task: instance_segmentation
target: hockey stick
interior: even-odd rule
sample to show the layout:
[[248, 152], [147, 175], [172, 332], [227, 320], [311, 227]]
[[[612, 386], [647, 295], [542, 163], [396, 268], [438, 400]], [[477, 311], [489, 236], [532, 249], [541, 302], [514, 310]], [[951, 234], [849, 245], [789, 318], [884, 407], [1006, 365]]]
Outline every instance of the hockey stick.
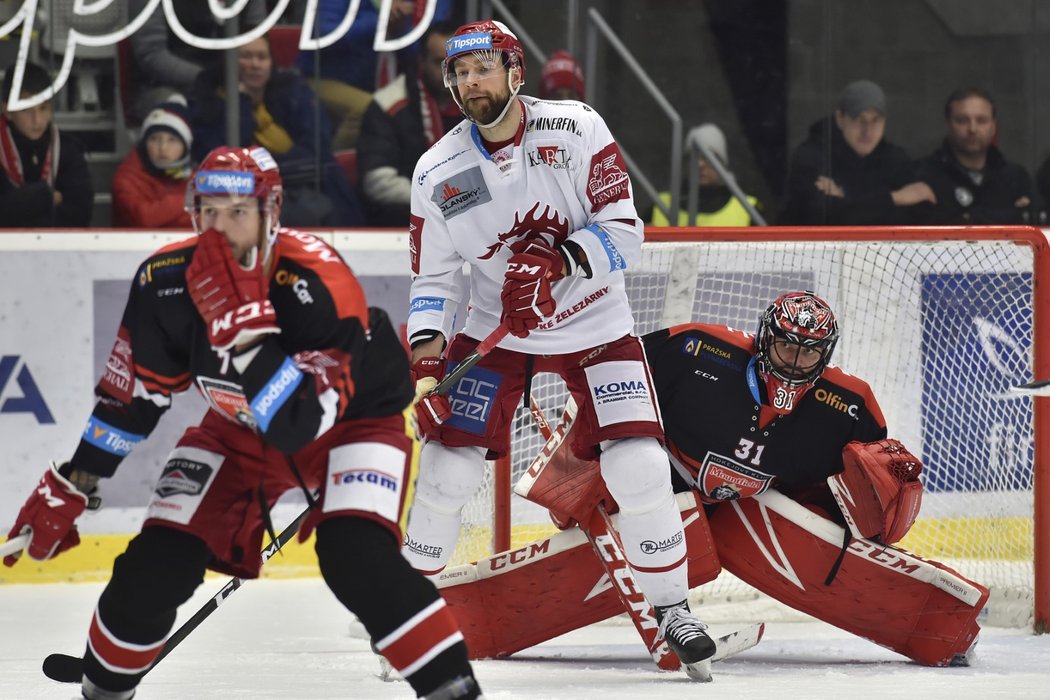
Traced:
[[[148, 673], [208, 617], [235, 591], [244, 583], [245, 579], [234, 577], [229, 581], [171, 636], [166, 641], [162, 649], [145, 673]], [[54, 681], [68, 683], [80, 683], [83, 673], [83, 657], [54, 653], [45, 658], [42, 665], [43, 674]], [[262, 563], [266, 562], [273, 556], [297, 534], [300, 526], [310, 511], [310, 507], [306, 507], [261, 553]]]
[[[657, 630], [654, 625], [655, 615], [652, 606], [634, 583], [618, 533], [603, 505], [599, 503], [587, 526], [580, 524], [580, 528], [588, 539], [620, 600], [657, 665], [664, 670], [678, 670], [680, 661], [662, 640], [657, 640]], [[716, 638], [716, 653], [709, 659], [686, 666], [686, 673], [695, 680], [711, 681], [710, 664], [732, 656], [757, 645], [764, 634], [764, 623], [758, 623]], [[547, 442], [542, 454], [550, 458], [570, 429], [576, 417], [576, 405], [572, 397], [568, 398], [560, 424], [553, 430], [533, 395], [530, 399], [530, 412], [537, 427]]]
[[[598, 504], [589, 523], [579, 523], [581, 531], [585, 534], [620, 600], [654, 661], [661, 669], [674, 671], [680, 669], [680, 662], [664, 642], [658, 643], [654, 609], [635, 584], [623, 552], [623, 547], [602, 504]], [[554, 437], [561, 443], [576, 417], [576, 405], [571, 396], [565, 408], [562, 419], [556, 430], [552, 428], [535, 397], [531, 395], [529, 408], [534, 421], [545, 440], [550, 441]]]
[[22, 534], [8, 540], [0, 546], [0, 558], [19, 553], [28, 545], [31, 536], [28, 534]]
[[508, 330], [502, 323], [488, 335], [485, 339], [481, 341], [472, 353], [467, 356], [458, 364], [454, 370], [437, 384], [433, 391], [443, 395], [448, 393], [456, 383], [485, 356], [490, 353], [507, 334]]
[[1017, 394], [1036, 396], [1050, 396], [1050, 380], [1040, 380], [1031, 382], [1010, 388], [1010, 391]]

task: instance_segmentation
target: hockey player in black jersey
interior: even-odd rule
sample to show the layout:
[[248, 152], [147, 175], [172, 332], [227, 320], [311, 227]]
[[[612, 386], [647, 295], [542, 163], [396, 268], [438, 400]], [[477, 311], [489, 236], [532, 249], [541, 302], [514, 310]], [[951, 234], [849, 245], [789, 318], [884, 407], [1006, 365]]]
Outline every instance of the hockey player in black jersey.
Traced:
[[[319, 569], [334, 595], [363, 622], [378, 648], [421, 697], [474, 698], [480, 695], [457, 623], [432, 585], [400, 556], [407, 495], [414, 477], [415, 443], [403, 412], [414, 397], [406, 354], [384, 311], [369, 308], [356, 278], [337, 252], [316, 236], [278, 227], [283, 188], [275, 161], [264, 148], [222, 148], [211, 151], [192, 178], [186, 199], [198, 236], [162, 249], [143, 262], [133, 280], [115, 344], [96, 390], [97, 402], [72, 459], [47, 470], [19, 514], [9, 537], [32, 533], [25, 551], [31, 559], [46, 560], [79, 543], [76, 521], [88, 505], [100, 479], [112, 476], [124, 457], [153, 430], [175, 394], [196, 386], [211, 407], [199, 425], [187, 429], [169, 456], [149, 504], [143, 529], [115, 561], [112, 577], [100, 598], [88, 631], [82, 687], [86, 699], [130, 699], [175, 622], [177, 608], [191, 596], [209, 569], [246, 578], [258, 577], [263, 531], [269, 527], [269, 508], [289, 489], [301, 488], [313, 507], [299, 534], [302, 541], [316, 528]], [[14, 566], [17, 554], [3, 561]]]

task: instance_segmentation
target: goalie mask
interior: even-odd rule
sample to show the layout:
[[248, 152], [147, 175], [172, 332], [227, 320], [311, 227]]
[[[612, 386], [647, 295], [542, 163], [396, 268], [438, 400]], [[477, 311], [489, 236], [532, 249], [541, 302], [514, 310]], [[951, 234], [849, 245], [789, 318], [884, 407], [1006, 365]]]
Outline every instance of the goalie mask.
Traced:
[[283, 200], [283, 185], [276, 162], [268, 150], [262, 147], [220, 147], [211, 151], [192, 175], [186, 194], [186, 208], [190, 215], [195, 230], [199, 235], [202, 231], [200, 219], [200, 205], [202, 197], [225, 197], [257, 200], [266, 244], [266, 254], [268, 255], [279, 228], [280, 211]]
[[787, 293], [776, 299], [763, 313], [756, 338], [756, 356], [759, 375], [766, 385], [767, 395], [773, 408], [783, 412], [789, 412], [801, 397], [811, 388], [828, 364], [838, 339], [838, 328], [833, 311], [825, 301], [810, 291]]
[[[442, 67], [444, 82], [460, 110], [468, 120], [484, 128], [494, 127], [507, 113], [525, 79], [525, 64], [523, 47], [517, 37], [503, 23], [491, 20], [465, 24], [446, 42], [446, 55]], [[503, 106], [496, 105], [499, 114], [484, 124], [465, 110], [464, 101], [460, 93], [460, 85], [484, 79], [485, 73], [502, 68], [506, 68], [506, 79], [509, 96]], [[470, 67], [460, 59], [469, 56], [476, 57], [476, 65]]]

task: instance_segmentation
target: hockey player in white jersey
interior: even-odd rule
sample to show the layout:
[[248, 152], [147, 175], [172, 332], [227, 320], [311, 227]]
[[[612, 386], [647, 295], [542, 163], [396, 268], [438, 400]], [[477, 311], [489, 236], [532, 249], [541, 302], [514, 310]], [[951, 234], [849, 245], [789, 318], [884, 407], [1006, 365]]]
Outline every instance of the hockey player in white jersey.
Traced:
[[[620, 535], [638, 584], [654, 607], [667, 643], [685, 664], [702, 663], [716, 648], [687, 606], [686, 545], [661, 445], [663, 428], [640, 341], [636, 336], [622, 272], [638, 259], [643, 235], [623, 157], [603, 119], [589, 106], [577, 101], [545, 101], [518, 95], [527, 71], [520, 41], [501, 22], [485, 21], [464, 25], [446, 42], [445, 83], [466, 119], [420, 158], [413, 175], [410, 234], [413, 279], [408, 329], [418, 396], [502, 325], [511, 333], [444, 396], [429, 392], [416, 404], [420, 427], [428, 439], [423, 448], [415, 502], [411, 512], [404, 553], [416, 569], [433, 576], [445, 567], [457, 541], [462, 508], [482, 481], [485, 460], [508, 452], [511, 420], [533, 372], [560, 374], [580, 406], [580, 431], [572, 448], [580, 457], [598, 458], [603, 479], [620, 509]], [[449, 341], [456, 311], [467, 313], [463, 330]], [[463, 263], [469, 264], [469, 283], [464, 279]]]

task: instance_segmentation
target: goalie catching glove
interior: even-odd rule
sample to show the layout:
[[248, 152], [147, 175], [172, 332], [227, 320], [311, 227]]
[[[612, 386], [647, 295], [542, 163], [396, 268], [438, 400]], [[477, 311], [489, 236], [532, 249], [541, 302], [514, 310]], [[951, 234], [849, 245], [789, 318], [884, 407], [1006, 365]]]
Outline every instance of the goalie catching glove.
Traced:
[[868, 443], [850, 442], [843, 449], [844, 471], [827, 478], [828, 483], [853, 535], [860, 538], [875, 539], [885, 544], [892, 544], [903, 538], [915, 521], [921, 505], [922, 485], [919, 479], [923, 464], [897, 440], [889, 439]]
[[256, 248], [248, 267], [243, 266], [233, 258], [232, 249], [223, 235], [213, 228], [200, 234], [193, 258], [186, 271], [186, 280], [191, 298], [205, 322], [210, 344], [216, 350], [227, 351], [237, 345], [249, 343], [263, 335], [280, 333], [274, 309], [268, 297], [268, 281], [264, 274], [264, 266]]
[[552, 296], [551, 283], [563, 277], [563, 270], [566, 264], [564, 255], [537, 240], [523, 240], [511, 246], [512, 255], [508, 261], [501, 297], [503, 308], [501, 322], [507, 327], [509, 332], [517, 337], [524, 338], [541, 323], [543, 319], [553, 314], [557, 304]]
[[[29, 532], [31, 537], [25, 551], [31, 559], [42, 561], [47, 560], [79, 544], [80, 540], [75, 521], [87, 508], [98, 509], [100, 505], [99, 499], [82, 492], [68, 478], [72, 471], [68, 462], [59, 466], [53, 462], [41, 478], [37, 486], [20, 511], [15, 524], [8, 535], [8, 540]], [[9, 567], [14, 566], [21, 553], [4, 557], [3, 564]]]

